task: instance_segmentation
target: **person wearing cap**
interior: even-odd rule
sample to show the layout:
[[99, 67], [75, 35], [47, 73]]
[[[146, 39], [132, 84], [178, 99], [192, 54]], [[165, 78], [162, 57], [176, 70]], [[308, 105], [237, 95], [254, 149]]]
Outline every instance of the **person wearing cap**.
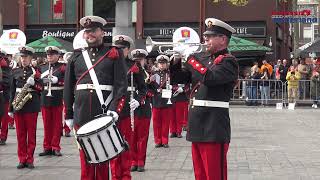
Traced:
[[[170, 137], [173, 138], [177, 137], [178, 138], [182, 138], [182, 129], [185, 129], [187, 124], [189, 99], [191, 79], [191, 73], [183, 67], [181, 62], [180, 60], [177, 64], [173, 65], [173, 61], [171, 60], [170, 63], [169, 70], [170, 68], [170, 74], [171, 82], [173, 93], [172, 101], [173, 105], [173, 117], [170, 122]], [[174, 58], [174, 54], [170, 58], [170, 59]]]
[[[118, 35], [113, 37], [113, 45], [117, 46], [123, 50], [126, 64], [128, 70], [127, 75], [128, 88], [127, 90], [124, 108], [119, 117], [119, 122], [117, 125], [124, 138], [128, 141], [129, 145], [132, 145], [132, 141], [133, 133], [139, 125], [134, 124], [134, 119], [133, 122], [134, 129], [132, 129], [131, 124], [131, 111], [133, 110], [135, 120], [137, 118], [135, 109], [144, 103], [145, 98], [146, 94], [146, 83], [145, 85], [142, 69], [139, 63], [135, 62], [133, 59], [129, 58], [130, 52], [133, 47], [133, 40], [129, 37], [125, 35]], [[131, 149], [128, 151], [123, 153], [119, 156], [110, 161], [112, 175], [112, 179], [131, 179], [130, 169], [131, 167]], [[133, 99], [129, 98], [133, 90]], [[133, 77], [133, 84], [131, 84], [131, 74]], [[140, 53], [140, 51], [135, 51], [136, 53]]]
[[162, 92], [164, 89], [171, 90], [170, 81], [170, 74], [168, 66], [169, 61], [169, 57], [165, 55], [159, 55], [156, 59], [157, 67], [158, 65], [158, 70], [154, 72], [151, 77], [157, 84], [157, 91], [154, 95], [152, 99], [152, 113], [153, 123], [154, 137], [155, 147], [157, 148], [161, 147], [168, 148], [169, 124], [173, 116], [172, 104], [169, 103], [170, 99], [162, 98]]
[[39, 153], [39, 156], [46, 156], [51, 155], [58, 156], [62, 156], [60, 151], [61, 149], [60, 145], [62, 124], [63, 97], [64, 82], [65, 64], [58, 62], [60, 55], [60, 49], [55, 46], [47, 46], [45, 49], [46, 55], [47, 53], [48, 64], [41, 65], [40, 69], [42, 73], [41, 76], [44, 85], [44, 90], [41, 94], [41, 109], [43, 121], [44, 131], [43, 148], [43, 152]]
[[[38, 113], [40, 110], [40, 93], [43, 89], [42, 83], [40, 79], [41, 74], [39, 70], [31, 66], [32, 57], [35, 52], [33, 48], [27, 46], [19, 47], [20, 62], [20, 66], [12, 70], [12, 77], [10, 81], [10, 97], [9, 116], [14, 117], [16, 125], [16, 129], [18, 149], [18, 155], [19, 163], [17, 166], [18, 169], [26, 168], [33, 169], [34, 167], [34, 153], [36, 145], [36, 137], [37, 121]], [[32, 98], [27, 101], [23, 107], [19, 110], [14, 110], [12, 103], [17, 95], [21, 91], [23, 87], [28, 87], [27, 92], [31, 94]]]
[[[7, 59], [7, 62], [9, 62], [9, 66], [10, 70], [8, 74], [11, 74], [8, 76], [11, 76], [12, 70], [14, 68], [16, 68], [18, 63], [14, 60], [12, 54], [6, 54], [5, 58]], [[15, 129], [14, 124], [14, 119], [10, 117], [9, 120], [8, 125], [10, 126], [7, 128], [11, 129]], [[9, 99], [9, 94], [8, 97]], [[10, 90], [10, 87], [9, 88]]]
[[[65, 117], [65, 121], [69, 128], [78, 131], [81, 126], [95, 119], [96, 116], [105, 113], [109, 116], [112, 116], [115, 121], [118, 121], [118, 118], [123, 108], [123, 104], [127, 90], [127, 71], [122, 51], [118, 47], [106, 46], [103, 43], [104, 32], [103, 27], [107, 22], [103, 18], [96, 16], [87, 16], [80, 19], [81, 26], [84, 27], [84, 37], [88, 45], [88, 48], [74, 50], [73, 54], [69, 59], [66, 67], [64, 89]], [[81, 172], [81, 180], [106, 180], [109, 176], [109, 166], [107, 162], [96, 164], [90, 164], [86, 161], [86, 157], [83, 150], [79, 149], [80, 154]], [[99, 88], [102, 92], [104, 102], [112, 92], [113, 97], [108, 99], [112, 100], [106, 104], [101, 104], [98, 97], [96, 89]], [[86, 63], [91, 63], [94, 71], [90, 71], [96, 75], [99, 85], [97, 88], [93, 82]], [[87, 51], [88, 59], [83, 56]]]
[[146, 85], [146, 94], [144, 98], [144, 102], [140, 104], [140, 106], [134, 111], [135, 115], [134, 122], [134, 130], [132, 136], [132, 141], [130, 145], [131, 159], [132, 157], [131, 167], [131, 171], [135, 171], [142, 172], [144, 171], [145, 162], [146, 158], [147, 144], [149, 133], [150, 122], [151, 116], [151, 100], [150, 91], [152, 91], [150, 82], [149, 81], [149, 75], [146, 71], [144, 67], [145, 67], [146, 56], [148, 55], [147, 51], [143, 49], [134, 49], [131, 53], [132, 60], [136, 62], [139, 67], [141, 67], [141, 72], [143, 80]]
[[1, 128], [0, 131], [0, 145], [5, 145], [8, 135], [8, 125], [12, 120], [12, 119], [8, 114], [9, 105], [10, 93], [10, 81], [11, 71], [10, 62], [7, 56], [6, 52], [1, 49], [0, 52], [0, 67], [2, 72], [1, 75], [2, 81], [1, 79], [0, 86], [0, 96], [2, 96], [1, 103], [1, 110], [3, 110], [2, 115], [0, 121]]
[[187, 57], [185, 66], [192, 74], [192, 82], [195, 82], [190, 97], [190, 105], [188, 117], [188, 123], [186, 140], [192, 142], [192, 156], [195, 178], [197, 180], [204, 180], [227, 179], [227, 154], [229, 146], [231, 133], [229, 111], [229, 102], [235, 85], [238, 78], [238, 64], [235, 57], [230, 55], [227, 48], [232, 34], [236, 30], [223, 21], [213, 18], [209, 18], [205, 20], [206, 30], [203, 34], [206, 47], [206, 53], [196, 53]]

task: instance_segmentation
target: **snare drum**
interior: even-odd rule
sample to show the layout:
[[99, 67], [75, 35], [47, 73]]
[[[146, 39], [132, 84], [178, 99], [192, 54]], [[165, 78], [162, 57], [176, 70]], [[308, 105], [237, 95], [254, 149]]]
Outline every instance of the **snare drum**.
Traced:
[[80, 127], [76, 134], [78, 143], [79, 143], [85, 154], [86, 158], [89, 163], [95, 164], [104, 162], [110, 160], [118, 155], [127, 149], [127, 145], [119, 131], [112, 117], [104, 114], [98, 116], [93, 120]]

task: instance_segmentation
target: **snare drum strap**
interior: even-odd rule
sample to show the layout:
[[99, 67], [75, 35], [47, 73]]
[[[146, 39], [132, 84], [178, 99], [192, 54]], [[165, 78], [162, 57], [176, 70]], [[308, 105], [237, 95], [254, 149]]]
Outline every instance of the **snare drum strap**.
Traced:
[[107, 98], [106, 101], [104, 101], [102, 91], [99, 84], [98, 79], [94, 70], [94, 68], [92, 68], [92, 63], [91, 63], [89, 55], [87, 50], [83, 50], [85, 51], [82, 51], [83, 56], [87, 67], [89, 71], [89, 74], [93, 83], [94, 86], [99, 100], [101, 105], [105, 105], [106, 108], [111, 101], [113, 97], [113, 91], [111, 91], [111, 92]]

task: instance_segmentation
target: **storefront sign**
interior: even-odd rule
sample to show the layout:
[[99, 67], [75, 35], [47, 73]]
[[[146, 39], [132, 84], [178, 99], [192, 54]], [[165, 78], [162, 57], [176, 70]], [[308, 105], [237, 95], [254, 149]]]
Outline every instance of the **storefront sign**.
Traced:
[[266, 28], [264, 27], [250, 27], [240, 26], [242, 27], [232, 26], [235, 28], [236, 32], [234, 35], [240, 37], [265, 37], [266, 35]]

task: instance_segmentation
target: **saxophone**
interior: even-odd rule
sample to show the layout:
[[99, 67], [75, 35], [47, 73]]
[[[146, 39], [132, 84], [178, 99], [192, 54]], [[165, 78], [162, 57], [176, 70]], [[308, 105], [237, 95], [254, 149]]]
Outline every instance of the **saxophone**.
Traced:
[[[32, 99], [32, 95], [29, 91], [28, 93], [28, 87], [29, 89], [30, 85], [26, 83], [21, 90], [22, 91], [18, 93], [12, 103], [13, 107], [14, 110], [17, 111], [21, 110], [28, 100]], [[30, 77], [34, 77], [34, 74], [30, 76]]]

